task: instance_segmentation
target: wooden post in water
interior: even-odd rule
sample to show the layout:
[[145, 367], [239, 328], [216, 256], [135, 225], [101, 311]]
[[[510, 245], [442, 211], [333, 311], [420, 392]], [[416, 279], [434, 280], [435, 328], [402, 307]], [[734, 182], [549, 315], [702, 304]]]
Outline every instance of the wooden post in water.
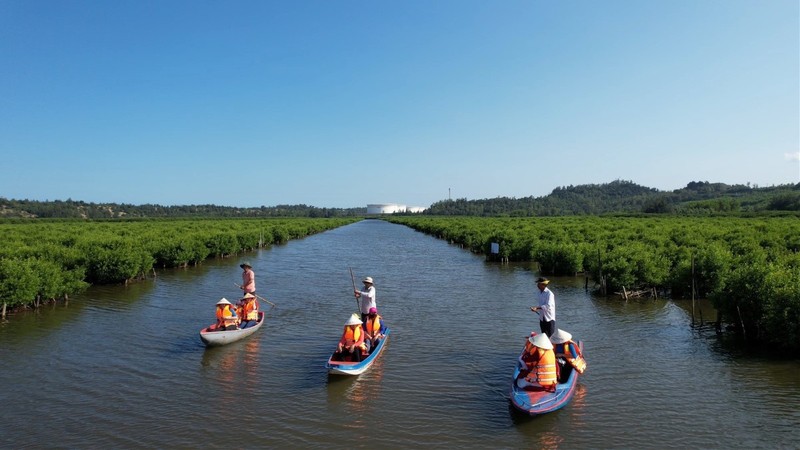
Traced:
[[603, 295], [607, 295], [606, 281], [602, 271], [602, 261], [600, 251], [600, 249], [598, 249], [598, 262], [599, 278], [601, 282], [601, 291]]
[[0, 319], [5, 320], [6, 314], [6, 302], [3, 302], [2, 308], [2, 312], [0, 314]]
[[742, 317], [740, 309], [738, 305], [737, 305], [736, 309], [739, 316], [740, 324], [741, 324], [743, 337], [746, 339], [746, 332], [744, 323]]
[[692, 325], [695, 321], [695, 264], [694, 253], [692, 256], [691, 263], [692, 285], [692, 294], [691, 292], [692, 298]]
[[623, 291], [623, 295], [626, 302], [628, 301], [628, 297], [627, 292], [624, 286], [622, 286]]

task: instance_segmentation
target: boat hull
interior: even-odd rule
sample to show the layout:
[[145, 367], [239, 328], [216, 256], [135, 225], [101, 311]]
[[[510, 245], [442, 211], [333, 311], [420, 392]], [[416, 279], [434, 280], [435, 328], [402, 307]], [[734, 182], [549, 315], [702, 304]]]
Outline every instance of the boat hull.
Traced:
[[[515, 409], [528, 415], [535, 416], [552, 412], [562, 408], [571, 400], [576, 391], [579, 374], [571, 365], [565, 364], [561, 371], [569, 371], [568, 375], [559, 378], [559, 382], [556, 386], [555, 392], [551, 392], [540, 390], [529, 390], [524, 388], [520, 388], [517, 384], [517, 379], [520, 374], [520, 368], [518, 364], [515, 370], [511, 382], [511, 402]], [[583, 344], [580, 340], [577, 345], [583, 350]]]
[[263, 311], [259, 311], [259, 315], [258, 320], [255, 325], [248, 326], [245, 328], [236, 330], [220, 331], [215, 331], [216, 325], [214, 324], [200, 330], [200, 340], [208, 347], [224, 345], [241, 340], [255, 333], [264, 324], [265, 314]]
[[329, 358], [326, 364], [326, 368], [329, 374], [336, 375], [345, 375], [356, 376], [361, 374], [370, 368], [380, 355], [387, 344], [390, 332], [389, 328], [385, 328], [384, 338], [380, 340], [377, 346], [370, 353], [366, 358], [359, 362], [335, 361], [332, 354]]

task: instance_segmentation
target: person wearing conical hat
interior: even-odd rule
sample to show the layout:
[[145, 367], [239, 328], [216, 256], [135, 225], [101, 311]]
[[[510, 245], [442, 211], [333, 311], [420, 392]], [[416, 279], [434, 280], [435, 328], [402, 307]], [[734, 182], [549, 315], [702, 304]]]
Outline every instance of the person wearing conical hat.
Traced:
[[216, 313], [217, 323], [215, 329], [218, 331], [230, 330], [238, 328], [238, 317], [234, 306], [225, 298], [223, 298], [216, 303]]
[[347, 361], [353, 361], [357, 362], [361, 361], [363, 353], [366, 353], [365, 336], [359, 316], [360, 315], [353, 313], [345, 323], [343, 333], [334, 356], [334, 360]]
[[587, 364], [582, 355], [579, 345], [572, 340], [572, 335], [564, 330], [558, 329], [550, 338], [550, 339], [554, 346], [554, 352], [557, 359], [562, 358], [574, 368], [579, 374], [583, 374], [586, 369]]
[[550, 281], [546, 278], [540, 277], [536, 280], [538, 291], [537, 296], [538, 306], [531, 306], [531, 311], [539, 313], [540, 330], [549, 337], [556, 331], [556, 316], [555, 297], [553, 293], [548, 287]]
[[[250, 293], [246, 293], [238, 303], [237, 312], [242, 321], [246, 322], [257, 321], [258, 317], [259, 305], [256, 296]], [[246, 323], [243, 327], [247, 325]]]
[[242, 276], [242, 284], [240, 287], [245, 294], [249, 293], [254, 295], [256, 290], [255, 279], [255, 275], [249, 262], [245, 262], [239, 265], [243, 269]]
[[359, 303], [362, 323], [366, 323], [369, 313], [370, 308], [377, 308], [376, 299], [376, 291], [374, 286], [372, 277], [363, 278], [364, 290], [354, 290], [355, 296], [359, 299]]
[[555, 354], [553, 350], [553, 345], [545, 334], [538, 334], [529, 338], [525, 350], [519, 359], [521, 369], [520, 375], [517, 379], [517, 386], [521, 388], [532, 389], [542, 389], [550, 391], [555, 390], [558, 376], [558, 372]]

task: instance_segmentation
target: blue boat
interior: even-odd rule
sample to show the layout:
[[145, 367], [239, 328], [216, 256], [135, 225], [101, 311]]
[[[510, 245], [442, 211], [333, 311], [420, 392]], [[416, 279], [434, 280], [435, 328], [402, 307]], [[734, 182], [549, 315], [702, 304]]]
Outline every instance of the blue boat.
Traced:
[[326, 364], [326, 368], [330, 374], [341, 375], [359, 375], [367, 370], [375, 361], [380, 355], [387, 344], [390, 332], [388, 326], [383, 333], [384, 336], [362, 361], [358, 362], [334, 360], [335, 351], [328, 360]]
[[[517, 363], [511, 383], [511, 402], [517, 410], [532, 416], [536, 416], [558, 410], [568, 404], [574, 395], [576, 390], [579, 373], [569, 363], [558, 361], [560, 371], [555, 391], [539, 390], [527, 388], [521, 388], [516, 384], [520, 374], [520, 367]], [[583, 341], [578, 341], [579, 348], [583, 351]]]

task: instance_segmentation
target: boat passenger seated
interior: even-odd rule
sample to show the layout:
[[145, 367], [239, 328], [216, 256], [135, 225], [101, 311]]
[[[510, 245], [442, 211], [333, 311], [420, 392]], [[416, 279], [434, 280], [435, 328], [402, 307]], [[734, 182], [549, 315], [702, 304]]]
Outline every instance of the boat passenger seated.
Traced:
[[337, 349], [333, 356], [333, 360], [360, 362], [364, 353], [366, 353], [365, 334], [362, 327], [362, 323], [359, 315], [353, 314], [345, 324], [343, 334], [337, 346]]
[[384, 337], [385, 327], [382, 321], [382, 317], [378, 315], [376, 307], [370, 307], [366, 322], [364, 323], [365, 341], [370, 352], [375, 348], [380, 340]]
[[222, 331], [238, 329], [239, 318], [238, 317], [235, 308], [227, 299], [223, 298], [215, 304], [217, 305], [216, 313], [217, 322], [216, 324], [215, 331]]
[[545, 334], [539, 334], [530, 337], [522, 354], [519, 359], [520, 367], [521, 365], [520, 375], [517, 381], [517, 387], [535, 390], [540, 390], [555, 391], [557, 380], [557, 369], [556, 360], [552, 344]]
[[256, 296], [250, 293], [246, 293], [240, 301], [237, 309], [237, 313], [241, 319], [243, 324], [242, 327], [246, 327], [249, 322], [257, 323], [258, 317], [259, 305]]
[[564, 330], [559, 329], [549, 338], [554, 346], [554, 352], [558, 360], [563, 360], [575, 369], [579, 374], [583, 374], [586, 369], [587, 364], [583, 357], [579, 345], [572, 340], [572, 335]]

